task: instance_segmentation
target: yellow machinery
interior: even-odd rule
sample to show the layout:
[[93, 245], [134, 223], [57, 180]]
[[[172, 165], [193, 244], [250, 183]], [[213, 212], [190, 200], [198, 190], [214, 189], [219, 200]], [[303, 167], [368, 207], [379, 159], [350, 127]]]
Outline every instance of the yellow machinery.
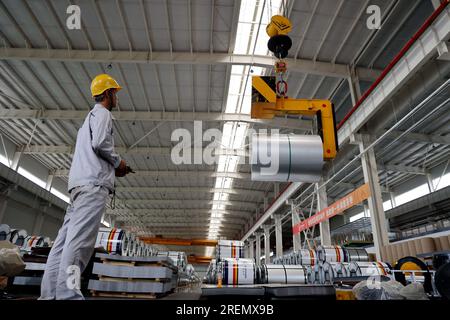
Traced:
[[292, 30], [292, 23], [286, 18], [278, 15], [272, 17], [266, 31], [270, 38], [268, 44], [269, 49], [279, 59], [275, 64], [275, 70], [276, 76], [252, 76], [252, 96], [251, 117], [258, 119], [271, 119], [275, 116], [296, 115], [312, 116], [317, 117], [317, 134], [321, 137], [323, 144], [323, 156], [324, 160], [330, 160], [336, 157], [338, 149], [337, 137], [335, 121], [334, 107], [330, 100], [307, 99], [292, 99], [287, 96], [287, 83], [282, 79], [287, 69], [286, 63], [283, 59], [287, 56], [288, 52], [292, 45], [292, 42], [287, 34]]

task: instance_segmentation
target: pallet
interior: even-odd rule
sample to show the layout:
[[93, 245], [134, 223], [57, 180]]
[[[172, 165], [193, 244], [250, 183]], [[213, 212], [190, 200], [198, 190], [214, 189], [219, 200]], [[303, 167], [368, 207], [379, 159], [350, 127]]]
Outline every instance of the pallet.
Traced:
[[164, 296], [164, 294], [160, 294], [148, 293], [149, 294], [140, 293], [134, 294], [136, 293], [128, 293], [122, 292], [124, 293], [119, 293], [103, 292], [99, 291], [91, 290], [91, 295], [94, 297], [115, 298], [137, 299], [156, 299]]
[[103, 276], [99, 276], [99, 280], [102, 281], [110, 281], [121, 282], [125, 281], [130, 282], [149, 282], [153, 283], [168, 282], [172, 280], [170, 279], [161, 279], [157, 278], [151, 279], [131, 278], [122, 278]]
[[175, 272], [178, 272], [178, 268], [173, 264], [171, 259], [167, 257], [125, 257], [116, 255], [104, 254], [96, 254], [96, 258], [100, 259], [102, 263], [107, 264], [121, 266], [147, 266], [166, 267], [171, 269]]

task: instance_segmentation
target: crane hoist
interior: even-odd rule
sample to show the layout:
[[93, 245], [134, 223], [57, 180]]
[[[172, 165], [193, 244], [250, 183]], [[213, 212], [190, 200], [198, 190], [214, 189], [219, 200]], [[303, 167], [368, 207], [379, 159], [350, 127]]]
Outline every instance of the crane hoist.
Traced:
[[316, 117], [315, 133], [320, 136], [323, 146], [323, 160], [331, 160], [335, 158], [338, 150], [337, 135], [335, 123], [335, 118], [334, 107], [330, 100], [310, 99], [295, 99], [288, 97], [287, 92], [288, 86], [284, 78], [287, 68], [287, 64], [285, 60], [292, 45], [292, 41], [288, 34], [292, 29], [292, 24], [290, 20], [285, 17], [278, 15], [274, 15], [265, 30], [269, 37], [268, 48], [274, 55], [277, 59], [274, 66], [275, 72], [275, 76], [252, 76], [252, 95], [251, 118], [260, 119], [271, 119], [276, 116], [297, 115]]

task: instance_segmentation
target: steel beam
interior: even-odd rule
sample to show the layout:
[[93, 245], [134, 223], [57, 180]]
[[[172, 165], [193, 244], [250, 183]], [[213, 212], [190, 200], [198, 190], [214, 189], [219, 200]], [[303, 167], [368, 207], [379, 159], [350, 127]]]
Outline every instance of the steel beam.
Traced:
[[350, 117], [349, 120], [343, 123], [338, 132], [338, 140], [340, 145], [348, 141], [352, 134], [356, 133], [385, 103], [389, 101], [392, 97], [410, 78], [414, 76], [423, 65], [434, 56], [440, 43], [449, 39], [450, 35], [450, 6], [444, 7], [444, 9], [424, 32], [411, 46], [399, 60], [390, 71], [388, 71], [377, 87], [363, 100], [359, 106]]
[[[228, 65], [241, 65], [256, 66], [268, 68], [273, 67], [273, 57], [264, 55], [238, 54], [229, 53], [177, 52], [135, 51], [131, 52], [128, 50], [78, 50], [56, 49], [22, 48], [5, 48], [0, 51], [0, 59], [7, 60], [23, 60], [81, 62], [116, 63], [166, 64], [217, 65], [223, 64]], [[348, 76], [347, 69], [347, 65], [336, 63], [309, 60], [307, 59], [286, 59], [290, 72], [298, 72], [317, 75], [341, 78], [345, 78]], [[367, 80], [374, 80], [379, 72], [378, 70], [371, 69], [360, 67], [358, 70], [360, 76]]]
[[[68, 154], [70, 155], [74, 153], [75, 146], [69, 145], [31, 145], [26, 147], [25, 146], [21, 147], [24, 154]], [[115, 151], [121, 155], [128, 154], [152, 155], [171, 156], [172, 147], [138, 147], [128, 148], [118, 146], [120, 147], [115, 147]], [[212, 154], [217, 156], [220, 155], [226, 155], [244, 157], [249, 157], [248, 153], [245, 149], [221, 148], [215, 148]], [[197, 152], [202, 153], [206, 150], [206, 148], [200, 149], [196, 148], [192, 148], [193, 153]]]
[[[139, 170], [135, 172], [135, 176], [140, 177], [168, 178], [185, 178], [208, 177], [213, 178], [222, 177], [226, 178], [227, 177], [235, 179], [239, 179], [250, 180], [250, 173], [233, 172], [233, 173], [224, 172], [208, 171], [151, 171]], [[68, 176], [69, 170], [65, 169], [55, 170], [54, 176], [63, 177]]]
[[241, 195], [254, 196], [260, 198], [264, 198], [264, 191], [253, 190], [249, 189], [231, 188], [229, 189], [213, 188], [205, 186], [203, 187], [123, 187], [119, 186], [114, 189], [118, 192], [146, 193], [158, 193], [169, 194], [192, 193], [224, 193], [228, 194]]
[[[145, 199], [127, 199], [125, 200], [120, 200], [120, 203], [126, 206], [143, 205], [176, 205], [180, 207], [190, 206], [198, 206], [199, 204], [206, 205], [213, 205], [215, 204], [229, 206], [252, 208], [256, 207], [256, 202], [232, 201], [209, 200], [207, 199]], [[119, 204], [118, 200], [116, 200], [118, 205]]]
[[[183, 122], [201, 121], [210, 122], [229, 122], [227, 121], [254, 123], [273, 127], [303, 130], [312, 130], [311, 120], [276, 118], [268, 120], [258, 119], [252, 119], [250, 115], [242, 114], [225, 114], [218, 112], [158, 112], [154, 111], [150, 112], [144, 111], [112, 111], [113, 116], [116, 121], [152, 121]], [[81, 121], [85, 119], [88, 111], [78, 110], [71, 110], [17, 109], [0, 109], [0, 119], [28, 119], [51, 120], [76, 120]]]
[[119, 208], [112, 209], [108, 208], [106, 211], [106, 214], [110, 215], [126, 217], [132, 216], [149, 217], [162, 217], [179, 216], [183, 216], [188, 219], [188, 218], [197, 216], [201, 215], [205, 215], [210, 216], [213, 212], [224, 216], [224, 218], [231, 216], [241, 216], [245, 218], [251, 215], [253, 211], [227, 210], [198, 209], [164, 209], [163, 211], [160, 209], [117, 209]]

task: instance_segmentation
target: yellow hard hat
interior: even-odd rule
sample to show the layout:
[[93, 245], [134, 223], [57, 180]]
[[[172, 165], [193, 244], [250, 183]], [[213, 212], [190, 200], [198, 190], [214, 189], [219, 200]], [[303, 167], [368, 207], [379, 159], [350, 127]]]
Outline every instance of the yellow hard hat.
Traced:
[[91, 91], [92, 97], [102, 94], [105, 91], [109, 89], [117, 89], [117, 91], [121, 90], [122, 88], [117, 82], [114, 78], [107, 74], [99, 74], [92, 80], [91, 85]]

